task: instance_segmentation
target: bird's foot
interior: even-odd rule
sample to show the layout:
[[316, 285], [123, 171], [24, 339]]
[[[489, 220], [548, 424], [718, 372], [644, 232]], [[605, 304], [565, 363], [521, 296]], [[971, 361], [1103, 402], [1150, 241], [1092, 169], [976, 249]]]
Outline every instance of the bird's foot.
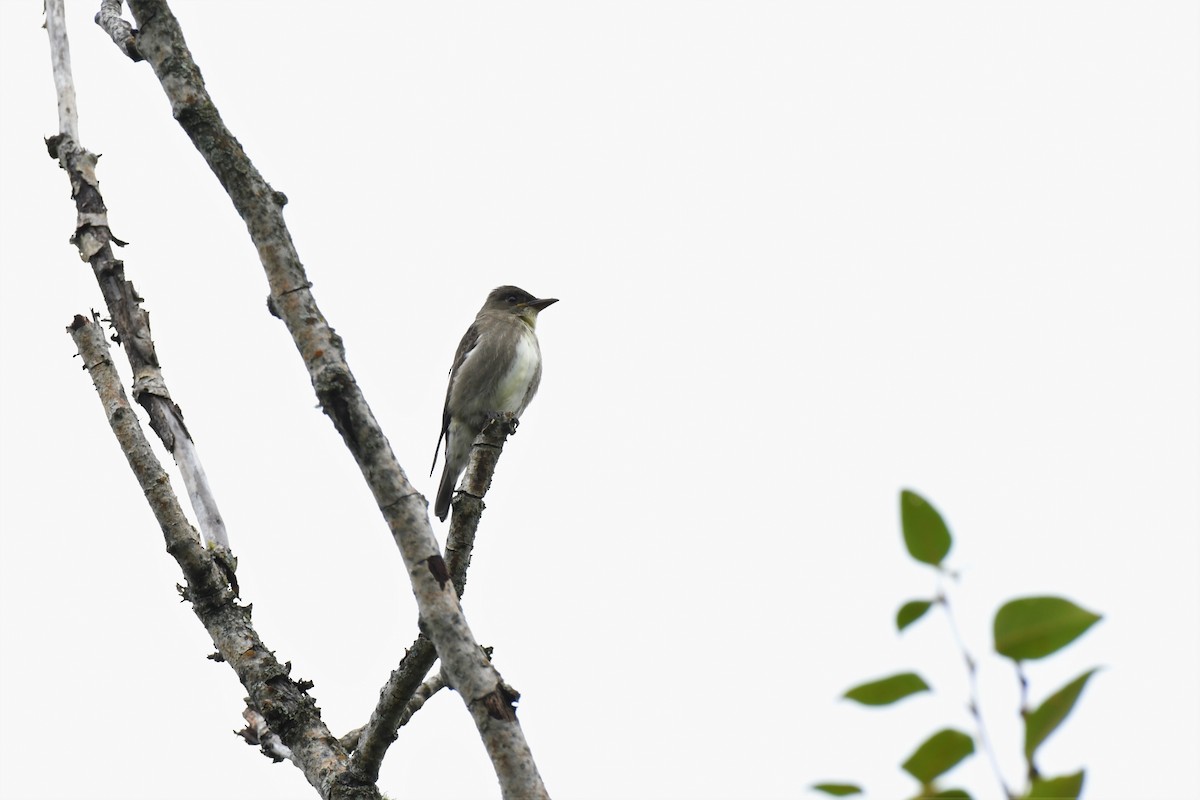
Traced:
[[502, 412], [497, 411], [489, 413], [488, 420], [488, 426], [495, 424], [500, 425], [506, 428], [508, 435], [514, 435], [519, 424], [519, 420], [513, 412], [506, 411]]

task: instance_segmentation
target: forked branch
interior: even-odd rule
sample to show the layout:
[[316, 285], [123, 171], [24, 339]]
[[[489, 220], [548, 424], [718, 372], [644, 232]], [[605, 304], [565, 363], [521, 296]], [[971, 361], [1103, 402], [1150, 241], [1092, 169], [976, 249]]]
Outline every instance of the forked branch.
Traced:
[[322, 407], [342, 437], [368, 483], [407, 568], [424, 629], [434, 644], [450, 685], [458, 691], [468, 707], [495, 767], [504, 797], [535, 798], [547, 796], [514, 710], [515, 693], [507, 686], [472, 636], [430, 524], [425, 500], [410, 482], [393, 454], [346, 361], [342, 343], [320, 312], [281, 212], [287, 198], [270, 187], [220, 118], [171, 10], [164, 0], [130, 0], [129, 5], [137, 25], [136, 49], [152, 67], [170, 102], [173, 114], [229, 195], [260, 255], [271, 291], [271, 304], [291, 333]]
[[230, 664], [270, 728], [288, 747], [309, 782], [328, 800], [379, 800], [377, 787], [354, 780], [348, 770], [348, 756], [323, 723], [314, 702], [302, 686], [289, 677], [289, 667], [278, 662], [251, 625], [251, 608], [239, 604], [224, 567], [201, 540], [186, 518], [164, 469], [156, 458], [123, 389], [100, 324], [78, 315], [68, 328], [94, 384], [111, 427], [165, 536], [168, 550], [183, 571], [188, 586], [181, 590], [208, 632], [223, 660]]

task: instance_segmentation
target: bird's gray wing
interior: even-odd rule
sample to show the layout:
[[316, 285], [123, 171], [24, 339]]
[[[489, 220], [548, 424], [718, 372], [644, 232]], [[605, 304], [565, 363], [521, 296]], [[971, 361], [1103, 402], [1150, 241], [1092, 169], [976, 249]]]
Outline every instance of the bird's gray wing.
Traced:
[[447, 438], [451, 416], [449, 406], [451, 393], [456, 375], [470, 352], [478, 345], [480, 336], [477, 324], [473, 322], [462, 338], [457, 349], [450, 373], [444, 406], [442, 425], [435, 451], [430, 476], [436, 468], [437, 458], [443, 439]]

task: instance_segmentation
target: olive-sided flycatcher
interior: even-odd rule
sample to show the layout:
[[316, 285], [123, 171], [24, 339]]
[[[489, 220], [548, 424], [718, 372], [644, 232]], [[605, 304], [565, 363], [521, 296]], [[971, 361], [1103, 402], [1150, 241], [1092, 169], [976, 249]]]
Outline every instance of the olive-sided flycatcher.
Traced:
[[473, 441], [491, 419], [504, 417], [519, 418], [537, 391], [542, 373], [541, 355], [535, 329], [538, 314], [558, 299], [539, 299], [516, 286], [501, 286], [491, 292], [458, 346], [449, 379], [440, 434], [433, 463], [432, 474], [443, 436], [446, 440], [445, 463], [434, 507], [435, 514], [444, 521], [450, 510], [451, 499], [457, 480], [466, 467]]

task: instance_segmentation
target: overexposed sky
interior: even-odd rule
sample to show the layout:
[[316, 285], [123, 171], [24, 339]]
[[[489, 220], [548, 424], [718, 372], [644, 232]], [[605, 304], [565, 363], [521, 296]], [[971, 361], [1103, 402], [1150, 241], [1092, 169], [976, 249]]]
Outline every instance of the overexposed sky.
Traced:
[[[879, 799], [915, 791], [898, 766], [927, 735], [947, 725], [971, 731], [962, 663], [943, 620], [932, 616], [898, 638], [890, 621], [900, 603], [935, 591], [934, 577], [905, 558], [898, 529], [897, 492], [911, 486], [940, 507], [955, 534], [955, 615], [980, 666], [981, 700], [1007, 781], [1019, 787], [1021, 742], [1013, 670], [990, 652], [990, 615], [1010, 597], [1056, 593], [1105, 616], [1071, 649], [1028, 668], [1034, 702], [1100, 664], [1075, 713], [1040, 752], [1046, 774], [1087, 769], [1090, 800], [1198, 797], [1200, 736], [1200, 331], [1197, 10], [1192, 3], [372, 3], [349, 6], [177, 1], [173, 5], [222, 115], [272, 185], [291, 199], [285, 213], [316, 294], [401, 462], [426, 496], [447, 371], [457, 342], [489, 289], [506, 282], [560, 300], [538, 324], [546, 368], [541, 390], [504, 454], [482, 523], [464, 605], [475, 634], [522, 697], [518, 714], [555, 798], [800, 798], [815, 780], [859, 780]], [[0, 2], [0, 527], [0, 795], [6, 798], [296, 798], [314, 796], [295, 768], [271, 764], [234, 737], [244, 693], [174, 589], [179, 577], [63, 328], [103, 300], [69, 241], [76, 218], [66, 178], [44, 150], [57, 125], [41, 2]], [[90, 21], [99, 3], [67, 2], [83, 144], [102, 155], [98, 175], [129, 276], [145, 300], [168, 383], [196, 439], [229, 529], [243, 591], [263, 640], [306, 680], [336, 735], [362, 724], [415, 630], [415, 608], [400, 559], [356, 467], [322, 413], [284, 327], [265, 311], [266, 283], [241, 221], [178, 125], [148, 65], [129, 63]], [[443, 692], [399, 735], [380, 782], [395, 797], [495, 797], [495, 778], [459, 697]], [[836, 699], [851, 684], [912, 668], [936, 689], [888, 710], [867, 710]], [[950, 774], [979, 799], [1001, 795], [981, 755]]]

